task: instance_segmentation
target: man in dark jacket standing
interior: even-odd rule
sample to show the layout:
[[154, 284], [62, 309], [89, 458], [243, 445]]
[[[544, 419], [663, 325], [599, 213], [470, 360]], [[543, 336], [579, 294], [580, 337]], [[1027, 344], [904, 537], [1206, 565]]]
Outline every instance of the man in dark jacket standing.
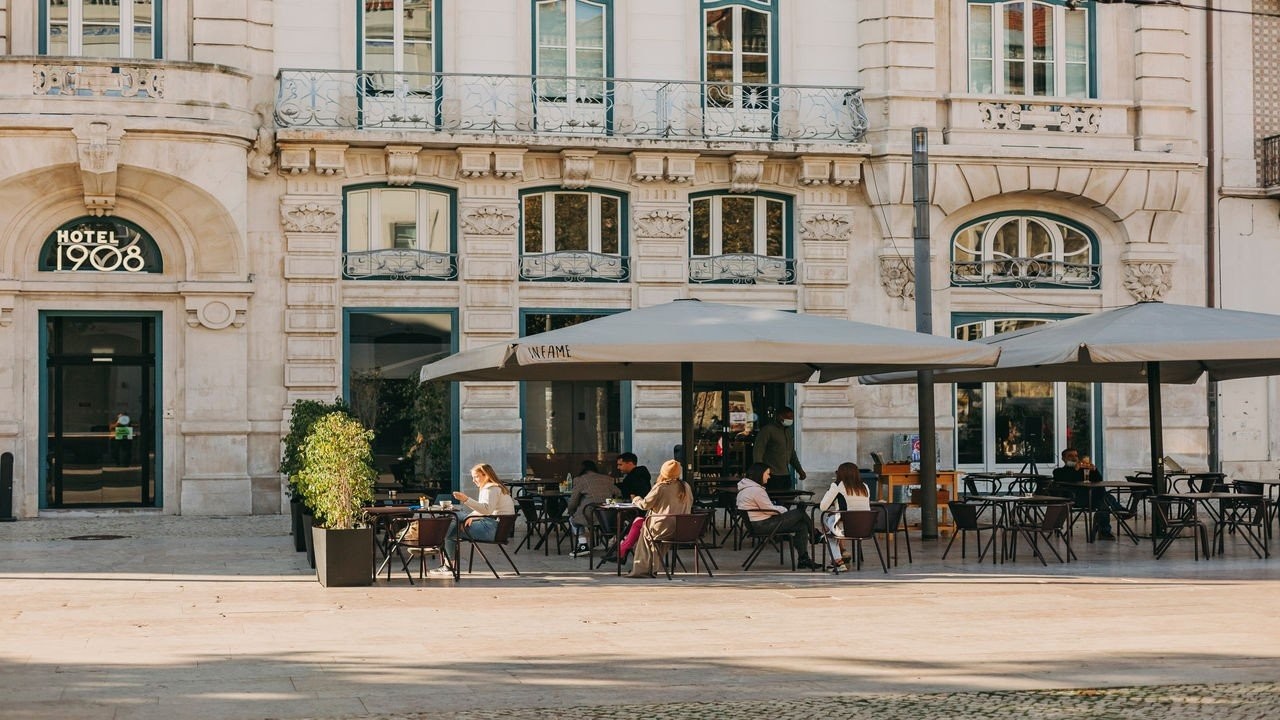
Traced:
[[629, 498], [633, 496], [645, 497], [651, 489], [651, 475], [647, 467], [638, 464], [638, 458], [634, 453], [626, 452], [617, 456], [616, 467], [623, 477], [617, 484], [622, 498]]
[[[753, 451], [753, 459], [768, 466], [771, 473], [771, 483], [775, 488], [783, 490], [795, 489], [795, 479], [804, 480], [807, 476], [801, 465], [795, 450], [794, 426], [794, 414], [791, 408], [783, 407], [768, 424], [761, 429], [755, 440]], [[790, 471], [795, 468], [795, 477]]]

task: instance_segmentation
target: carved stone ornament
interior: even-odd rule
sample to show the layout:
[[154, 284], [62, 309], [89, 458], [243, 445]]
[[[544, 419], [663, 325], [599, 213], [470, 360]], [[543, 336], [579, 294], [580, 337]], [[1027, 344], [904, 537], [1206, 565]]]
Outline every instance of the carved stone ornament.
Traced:
[[492, 152], [488, 150], [480, 150], [473, 148], [458, 148], [457, 152], [460, 161], [458, 173], [460, 177], [467, 179], [478, 179], [488, 176], [491, 171], [492, 157]]
[[273, 104], [264, 101], [256, 106], [255, 111], [258, 121], [254, 142], [250, 147], [247, 162], [248, 169], [251, 174], [263, 177], [269, 175], [273, 162], [273, 158], [275, 151], [275, 137], [274, 133]]
[[87, 212], [94, 216], [110, 215], [114, 212], [116, 200], [116, 184], [121, 142], [124, 131], [109, 121], [100, 119], [91, 119], [86, 123], [78, 123], [72, 130], [77, 142], [77, 148], [84, 193], [84, 201]]
[[462, 229], [464, 233], [480, 235], [509, 235], [514, 233], [518, 223], [518, 219], [515, 213], [499, 207], [483, 207], [464, 212], [462, 219]]
[[890, 253], [883, 253], [879, 256], [880, 276], [880, 283], [889, 297], [899, 299], [904, 309], [914, 300], [914, 262], [912, 258]]
[[977, 108], [982, 128], [1027, 131], [1042, 130], [1067, 133], [1096, 134], [1100, 131], [1102, 108], [1098, 106], [1078, 106], [1037, 103], [979, 102]]
[[828, 212], [806, 216], [802, 219], [800, 231], [805, 240], [849, 240], [852, 235], [852, 223], [849, 215], [842, 213]]
[[1161, 301], [1172, 287], [1172, 263], [1156, 261], [1136, 261], [1125, 263], [1125, 275], [1122, 286], [1138, 301]]
[[107, 96], [136, 98], [162, 98], [164, 94], [164, 71], [159, 68], [86, 64], [82, 65], [33, 65], [33, 95]]
[[412, 184], [416, 178], [418, 170], [420, 146], [387, 145], [385, 149], [385, 155], [387, 170], [387, 181], [390, 186], [407, 186]]
[[589, 185], [594, 167], [594, 158], [597, 151], [565, 150], [560, 153], [561, 157], [561, 186], [566, 189], [583, 189]]
[[685, 236], [687, 228], [687, 217], [685, 213], [659, 209], [646, 212], [636, 212], [635, 219], [637, 236], [660, 238], [679, 238]]
[[665, 157], [660, 153], [632, 152], [631, 156], [632, 162], [632, 179], [637, 182], [646, 183], [662, 181], [665, 177]]
[[324, 233], [337, 231], [341, 217], [340, 206], [317, 202], [306, 202], [298, 204], [282, 205], [281, 210], [282, 225], [286, 231], [293, 232]]
[[233, 298], [228, 300], [220, 299], [208, 300], [196, 297], [187, 297], [187, 325], [192, 328], [201, 327], [212, 330], [219, 330], [233, 326], [240, 329], [245, 324], [246, 308], [243, 299]]
[[494, 176], [501, 179], [519, 181], [523, 179], [524, 163], [524, 155], [527, 151], [523, 149], [515, 149], [505, 148], [493, 151], [493, 168]]
[[807, 186], [824, 185], [831, 181], [831, 159], [823, 158], [802, 157], [798, 159], [800, 167], [798, 179], [801, 184]]
[[768, 156], [760, 154], [736, 154], [731, 157], [732, 167], [732, 174], [730, 191], [734, 193], [746, 193], [758, 191], [764, 170], [764, 162]]
[[15, 295], [11, 294], [0, 294], [0, 327], [8, 327], [12, 324], [14, 319], [13, 314], [15, 303]]

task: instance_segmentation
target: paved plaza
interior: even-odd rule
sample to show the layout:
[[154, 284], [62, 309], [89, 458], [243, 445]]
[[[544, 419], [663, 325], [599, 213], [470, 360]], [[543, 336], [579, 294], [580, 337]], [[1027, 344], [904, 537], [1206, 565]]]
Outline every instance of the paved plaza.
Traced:
[[1157, 562], [1146, 545], [1076, 542], [1081, 561], [1045, 568], [1028, 556], [1001, 566], [942, 554], [943, 543], [915, 541], [913, 559], [884, 574], [873, 564], [843, 576], [785, 571], [767, 554], [749, 574], [736, 569], [744, 553], [716, 550], [722, 570], [713, 578], [678, 575], [675, 580], [633, 580], [587, 569], [585, 560], [522, 550], [516, 557], [524, 576], [475, 574], [410, 586], [404, 576], [366, 588], [322, 589], [288, 537], [286, 517], [191, 518], [115, 512], [102, 517], [60, 517], [0, 524], [0, 712], [7, 719], [298, 718], [1203, 718], [1272, 718], [1280, 716], [1280, 626], [1275, 610], [1280, 581], [1275, 560], [1260, 560], [1229, 538], [1224, 556], [1195, 562], [1188, 541]]

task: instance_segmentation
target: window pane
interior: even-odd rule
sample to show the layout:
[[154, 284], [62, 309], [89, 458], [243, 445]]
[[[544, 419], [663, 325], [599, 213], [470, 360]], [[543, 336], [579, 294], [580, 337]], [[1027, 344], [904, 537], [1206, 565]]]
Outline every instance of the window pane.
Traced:
[[770, 200], [766, 202], [766, 255], [773, 257], [784, 257], [784, 206], [782, 202]]
[[[539, 49], [537, 74], [544, 76], [564, 76], [569, 74], [567, 67], [567, 50], [563, 48], [553, 48], [545, 47]], [[563, 82], [556, 82], [553, 86], [561, 88], [565, 86]], [[561, 90], [558, 95], [563, 95], [565, 91]]]
[[433, 29], [432, 16], [432, 0], [404, 0], [404, 39], [408, 41], [431, 42]]
[[81, 2], [83, 20], [86, 24], [90, 23], [97, 24], [118, 24], [120, 20], [120, 9], [117, 3], [107, 3]]
[[137, 58], [149, 59], [154, 57], [153, 12], [153, 4], [151, 0], [135, 0], [133, 6], [133, 52], [132, 57]]
[[450, 252], [450, 218], [449, 197], [441, 193], [428, 192], [424, 193], [427, 197], [426, 231], [424, 235], [426, 242], [420, 249], [444, 253]]
[[391, 41], [394, 37], [394, 12], [392, 2], [365, 2], [364, 35], [366, 39], [377, 39]]
[[1057, 225], [1063, 237], [1063, 261], [1086, 264], [1091, 262], [1091, 248], [1088, 238], [1082, 233], [1068, 226]]
[[742, 59], [742, 81], [744, 84], [761, 85], [769, 83], [769, 61], [768, 56], [752, 55], [744, 55]]
[[[582, 77], [605, 77], [605, 64], [604, 50], [578, 50], [575, 58], [576, 66], [573, 74]], [[583, 83], [591, 96], [599, 96], [603, 88], [602, 83]]]
[[975, 60], [970, 62], [969, 67], [969, 83], [970, 91], [974, 93], [994, 93], [994, 88], [992, 74], [992, 62], [988, 60]]
[[1000, 259], [1008, 257], [1019, 257], [1019, 221], [1013, 220], [1006, 223], [998, 229], [992, 242], [991, 255], [993, 259]]
[[1053, 243], [1048, 229], [1040, 222], [1036, 220], [1027, 220], [1027, 229], [1026, 257], [1048, 259], [1053, 259]]
[[1088, 78], [1088, 67], [1084, 64], [1068, 64], [1065, 69], [1066, 75], [1066, 86], [1064, 94], [1070, 97], [1085, 97], [1089, 95]]
[[369, 250], [368, 228], [369, 214], [369, 191], [363, 191], [347, 193], [346, 224], [347, 252], [357, 252]]
[[539, 46], [567, 47], [568, 42], [566, 17], [567, 7], [565, 0], [557, 0], [553, 2], [539, 2], [537, 15]]
[[705, 48], [707, 52], [727, 52], [733, 50], [733, 31], [732, 8], [706, 11], [706, 39]]
[[954, 338], [968, 341], [980, 339], [985, 336], [985, 328], [984, 324], [979, 322], [956, 326], [954, 330]]
[[1004, 8], [1004, 59], [1008, 60], [1025, 59], [1024, 27], [1025, 19], [1023, 3], [1007, 3]]
[[[404, 49], [404, 62], [403, 71], [408, 72], [414, 72], [429, 73], [434, 71], [433, 50], [431, 43], [406, 43]], [[426, 78], [413, 78], [408, 81], [415, 85], [424, 85]]]
[[605, 44], [605, 12], [603, 7], [595, 4], [579, 0], [576, 4], [575, 30], [576, 34], [576, 46], [580, 49], [586, 48], [603, 49]]
[[1026, 462], [1030, 459], [1050, 466], [1054, 464], [1053, 432], [1054, 384], [1041, 382], [998, 382], [994, 384], [996, 443], [996, 462], [1010, 464]]
[[981, 240], [983, 233], [990, 223], [980, 223], [969, 227], [960, 232], [954, 241], [954, 262], [968, 262], [980, 260], [982, 255]]
[[983, 424], [982, 383], [966, 383], [957, 385], [956, 396], [956, 428], [957, 462], [961, 464], [984, 464], [985, 454]]
[[757, 11], [744, 8], [742, 12], [743, 29], [742, 34], [743, 52], [750, 53], [761, 53], [768, 54], [770, 50], [769, 37], [769, 17], [767, 13]]
[[692, 247], [691, 255], [696, 256], [707, 256], [711, 255], [710, 240], [710, 210], [711, 202], [709, 198], [693, 200], [692, 207], [691, 229]]
[[1004, 68], [1005, 72], [1004, 79], [1004, 92], [1008, 94], [1025, 94], [1025, 64], [1021, 61], [1016, 61], [1012, 62], [1004, 62]]
[[1047, 96], [1055, 94], [1054, 85], [1054, 67], [1051, 63], [1039, 62], [1032, 63], [1032, 95]]
[[[394, 70], [394, 48], [392, 43], [388, 41], [367, 41], [365, 47], [364, 70], [374, 72], [389, 72]], [[377, 82], [386, 87], [380, 89], [391, 89], [392, 83], [390, 78], [378, 78]]]
[[48, 9], [49, 27], [49, 33], [47, 51], [49, 55], [64, 55], [69, 54], [69, 27], [68, 8], [65, 3], [51, 4]]
[[600, 195], [601, 252], [608, 254], [620, 254], [620, 203], [617, 198]]
[[533, 254], [543, 252], [543, 194], [526, 195], [523, 204], [523, 252]]
[[1066, 447], [1075, 447], [1082, 457], [1093, 455], [1092, 441], [1093, 409], [1093, 385], [1084, 383], [1066, 383], [1066, 412], [1067, 418], [1066, 439]]
[[755, 254], [755, 212], [756, 202], [754, 198], [744, 197], [722, 197], [721, 202], [721, 254], [740, 253]]
[[83, 28], [83, 48], [82, 55], [86, 57], [100, 57], [105, 58], [120, 57], [120, 29], [118, 25], [93, 24], [84, 23]]
[[417, 247], [417, 192], [413, 190], [380, 190], [379, 195], [381, 210], [381, 237], [375, 249], [388, 248], [397, 248], [401, 249]]
[[969, 4], [969, 58], [974, 59], [992, 59], [993, 45], [991, 19], [991, 6], [984, 4]]
[[554, 200], [555, 251], [585, 251], [590, 249], [589, 240], [589, 195], [580, 193], [559, 193], [552, 196]]
[[[706, 60], [706, 79], [708, 83], [732, 83], [734, 78], [732, 55], [723, 53], [708, 53]], [[709, 84], [706, 90], [708, 104], [714, 107], [731, 107], [734, 102], [734, 85], [713, 85]]]
[[1065, 13], [1065, 61], [1070, 62], [1088, 62], [1087, 24], [1087, 11], [1079, 9]]
[[1054, 47], [1055, 37], [1053, 21], [1053, 9], [1042, 4], [1035, 3], [1032, 10], [1032, 59], [1037, 60], [1052, 60], [1054, 56]]

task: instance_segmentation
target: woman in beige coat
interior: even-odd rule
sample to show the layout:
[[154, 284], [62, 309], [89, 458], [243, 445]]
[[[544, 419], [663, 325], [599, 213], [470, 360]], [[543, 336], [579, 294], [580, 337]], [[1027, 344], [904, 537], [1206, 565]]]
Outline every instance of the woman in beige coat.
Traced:
[[633, 496], [632, 501], [638, 508], [649, 511], [640, 540], [636, 545], [634, 563], [627, 577], [656, 577], [656, 570], [659, 563], [656, 541], [669, 536], [674, 530], [674, 521], [664, 516], [687, 513], [691, 510], [693, 498], [690, 486], [681, 479], [681, 464], [675, 460], [668, 460], [662, 466], [656, 482], [646, 497]]

